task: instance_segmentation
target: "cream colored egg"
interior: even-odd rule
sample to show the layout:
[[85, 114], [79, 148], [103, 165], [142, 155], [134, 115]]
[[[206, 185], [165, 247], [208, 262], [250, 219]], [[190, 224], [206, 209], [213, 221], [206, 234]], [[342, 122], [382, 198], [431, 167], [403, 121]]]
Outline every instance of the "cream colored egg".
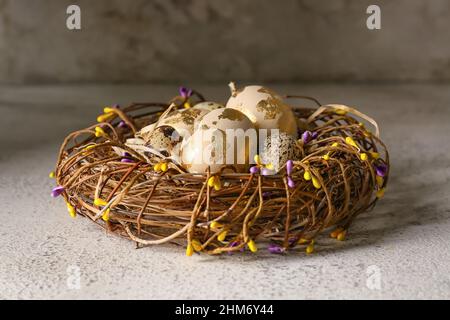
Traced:
[[193, 107], [193, 109], [198, 109], [203, 110], [210, 111], [222, 108], [224, 108], [224, 106], [223, 105], [216, 102], [210, 101], [206, 101], [195, 104]]
[[221, 109], [218, 109], [211, 111], [203, 117], [199, 123], [198, 128], [203, 130], [212, 128], [216, 128], [221, 130], [232, 129], [242, 129], [246, 130], [250, 128], [255, 128], [255, 127], [248, 117], [243, 113], [237, 110], [229, 108], [225, 108]]
[[288, 160], [294, 160], [292, 161], [300, 160], [301, 156], [301, 150], [297, 142], [297, 138], [293, 136], [287, 134], [281, 131], [278, 135], [272, 135], [268, 137], [264, 140], [261, 155], [262, 161], [266, 164], [270, 163], [274, 166], [274, 170], [278, 172], [282, 166], [283, 167]]
[[194, 130], [195, 124], [203, 118], [209, 111], [209, 110], [197, 108], [190, 108], [175, 112], [169, 115], [158, 123], [158, 127], [163, 126], [169, 126], [173, 128], [178, 132], [181, 137], [186, 138], [193, 134]]
[[181, 160], [184, 167], [191, 173], [203, 173], [210, 167], [211, 172], [216, 172], [225, 164], [237, 172], [247, 172], [250, 162], [257, 150], [257, 136], [256, 129], [248, 118], [239, 111], [231, 109], [218, 109], [210, 112], [200, 121], [198, 128], [190, 138], [182, 144], [181, 153]]
[[297, 134], [297, 127], [296, 118], [290, 106], [286, 104], [280, 96], [271, 90], [261, 86], [255, 85], [247, 86], [242, 89], [235, 89], [232, 94], [227, 103], [225, 108], [230, 108], [238, 110], [244, 113], [254, 124], [259, 129], [278, 129], [288, 134], [295, 135]]

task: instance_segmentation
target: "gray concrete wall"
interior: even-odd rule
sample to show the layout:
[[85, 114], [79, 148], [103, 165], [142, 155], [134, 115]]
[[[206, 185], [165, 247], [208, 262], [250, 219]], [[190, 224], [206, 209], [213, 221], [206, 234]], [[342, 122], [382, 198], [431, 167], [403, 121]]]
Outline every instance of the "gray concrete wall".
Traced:
[[[242, 81], [315, 81], [328, 80], [347, 81], [450, 80], [450, 0], [336, 0], [328, 1], [306, 0], [259, 1], [255, 0], [228, 1], [220, 0], [158, 0], [150, 1], [98, 0], [94, 1], [82, 0], [0, 0], [0, 83], [111, 82], [161, 82], [174, 83], [224, 81], [232, 79]], [[69, 31], [66, 27], [66, 7], [72, 3], [80, 5], [82, 12], [82, 31]], [[379, 4], [382, 10], [382, 30], [372, 32], [366, 28], [366, 9], [369, 4]]]

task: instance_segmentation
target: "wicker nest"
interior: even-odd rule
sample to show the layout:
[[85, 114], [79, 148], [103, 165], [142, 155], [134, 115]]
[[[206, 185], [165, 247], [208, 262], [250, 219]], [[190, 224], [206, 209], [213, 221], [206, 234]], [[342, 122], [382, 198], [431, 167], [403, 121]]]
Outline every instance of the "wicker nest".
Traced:
[[[186, 253], [203, 252], [210, 254], [248, 250], [255, 252], [262, 242], [272, 253], [280, 253], [300, 245], [305, 245], [307, 254], [313, 252], [315, 237], [324, 230], [334, 227], [331, 236], [343, 241], [351, 223], [356, 216], [375, 205], [384, 192], [388, 178], [389, 162], [386, 146], [380, 141], [377, 123], [355, 109], [341, 105], [324, 105], [314, 109], [293, 107], [296, 115], [315, 134], [312, 140], [302, 144], [302, 159], [291, 163], [293, 167], [288, 177], [285, 165], [277, 175], [267, 176], [248, 173], [206, 172], [202, 174], [191, 174], [175, 163], [168, 163], [168, 171], [155, 171], [155, 166], [163, 159], [156, 155], [145, 157], [123, 143], [142, 127], [155, 122], [168, 107], [183, 108], [188, 99], [191, 104], [205, 99], [194, 90], [191, 98], [177, 97], [169, 103], [135, 103], [125, 108], [113, 108], [98, 119], [101, 123], [72, 133], [67, 137], [61, 147], [54, 175], [58, 185], [52, 193], [64, 197], [70, 214], [85, 216], [110, 232], [131, 239], [139, 246], [159, 244], [170, 242], [186, 246]], [[207, 183], [213, 175], [220, 180], [222, 187], [217, 191]], [[367, 130], [362, 120], [375, 126], [374, 134]], [[127, 151], [126, 156], [118, 156], [114, 146]], [[291, 98], [306, 98], [299, 96], [287, 96]], [[288, 179], [295, 183], [289, 186]]]

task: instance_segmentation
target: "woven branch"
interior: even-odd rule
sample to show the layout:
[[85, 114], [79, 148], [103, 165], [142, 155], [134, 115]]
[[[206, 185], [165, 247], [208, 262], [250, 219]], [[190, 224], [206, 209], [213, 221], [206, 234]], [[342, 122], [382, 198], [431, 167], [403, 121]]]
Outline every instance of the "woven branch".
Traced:
[[[187, 246], [188, 253], [199, 251], [211, 254], [244, 250], [247, 246], [252, 251], [256, 251], [256, 242], [269, 242], [273, 252], [281, 252], [306, 243], [308, 253], [312, 252], [314, 238], [322, 231], [333, 226], [337, 228], [334, 237], [343, 240], [346, 231], [355, 217], [373, 206], [382, 195], [388, 182], [389, 160], [386, 148], [378, 136], [378, 127], [375, 121], [352, 108], [340, 105], [321, 106], [317, 109], [295, 108], [295, 114], [306, 123], [309, 129], [317, 133], [317, 137], [306, 144], [299, 143], [302, 155], [301, 161], [293, 161], [294, 168], [290, 178], [296, 183], [294, 188], [288, 187], [286, 168], [282, 167], [279, 174], [271, 176], [246, 173], [219, 173], [191, 174], [169, 161], [167, 172], [156, 172], [153, 167], [164, 159], [155, 155], [144, 157], [124, 144], [125, 140], [134, 136], [135, 132], [144, 126], [157, 121], [159, 117], [170, 105], [162, 103], [135, 103], [112, 114], [101, 124], [105, 134], [97, 137], [95, 129], [99, 124], [72, 133], [65, 139], [60, 151], [55, 172], [57, 184], [63, 187], [63, 196], [72, 212], [87, 217], [112, 233], [131, 239], [139, 245], [150, 245], [172, 242]], [[213, 175], [220, 179], [223, 188], [216, 190], [207, 185], [208, 179]], [[356, 117], [361, 117], [375, 126], [376, 131], [373, 135]], [[118, 147], [130, 153], [126, 162], [112, 148]], [[181, 96], [173, 100], [179, 109], [185, 102]], [[96, 198], [105, 200], [101, 205], [95, 202]], [[381, 176], [376, 168], [385, 168]], [[118, 125], [119, 121], [126, 123], [126, 127]], [[203, 96], [194, 92], [201, 101]]]

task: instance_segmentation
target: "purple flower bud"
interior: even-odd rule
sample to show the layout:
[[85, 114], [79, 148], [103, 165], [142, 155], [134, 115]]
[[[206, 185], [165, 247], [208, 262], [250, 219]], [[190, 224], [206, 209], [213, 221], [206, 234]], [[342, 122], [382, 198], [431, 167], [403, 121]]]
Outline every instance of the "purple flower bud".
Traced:
[[259, 172], [259, 168], [256, 166], [252, 166], [249, 171], [250, 171], [251, 174], [257, 174]]
[[270, 198], [271, 194], [271, 192], [270, 191], [266, 191], [262, 193], [263, 198], [266, 199]]
[[268, 249], [269, 252], [273, 254], [280, 254], [284, 252], [284, 248], [278, 245], [274, 244], [269, 244]]
[[54, 188], [53, 189], [51, 193], [52, 198], [53, 197], [57, 197], [61, 195], [64, 191], [64, 187], [60, 186], [58, 186]]
[[376, 173], [378, 176], [383, 177], [387, 174], [387, 169], [388, 169], [386, 165], [382, 163], [378, 165], [375, 165]]
[[118, 127], [123, 128], [127, 128], [128, 127], [126, 123], [124, 122], [126, 121], [121, 120], [118, 125]]
[[291, 175], [292, 174], [293, 166], [293, 162], [292, 160], [288, 160], [286, 163], [286, 165], [287, 175]]
[[131, 154], [125, 151], [123, 154], [123, 157], [130, 157], [128, 158], [132, 157]]
[[121, 159], [121, 162], [126, 163], [134, 163], [134, 161], [130, 159], [126, 158]]
[[312, 131], [311, 137], [312, 139], [316, 139], [318, 136], [318, 134], [315, 130], [313, 133]]
[[293, 188], [295, 187], [295, 183], [291, 177], [288, 177], [287, 179], [287, 183], [289, 188]]
[[307, 144], [311, 139], [311, 132], [309, 131], [305, 131], [304, 133], [303, 131], [302, 138], [303, 144]]
[[[231, 242], [229, 246], [231, 247], [235, 247], [239, 245], [241, 243], [238, 241], [235, 241]], [[244, 248], [241, 248], [240, 251], [243, 252], [244, 250]], [[233, 254], [231, 253], [233, 252], [228, 252], [229, 255]]]
[[189, 98], [192, 94], [192, 90], [185, 87], [180, 87], [179, 90], [179, 94], [184, 98]]
[[272, 174], [272, 171], [268, 169], [263, 167], [261, 170], [261, 174], [264, 176], [267, 176]]

